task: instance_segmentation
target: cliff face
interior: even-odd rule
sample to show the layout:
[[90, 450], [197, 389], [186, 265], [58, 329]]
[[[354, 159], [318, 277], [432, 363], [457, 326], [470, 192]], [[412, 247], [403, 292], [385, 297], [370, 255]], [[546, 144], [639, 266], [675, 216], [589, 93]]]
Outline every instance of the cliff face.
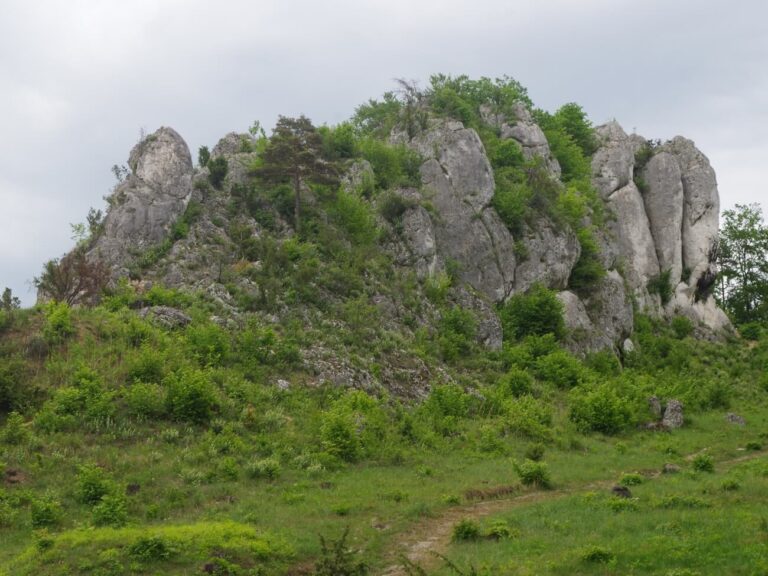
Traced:
[[[643, 138], [626, 134], [616, 121], [596, 128], [599, 147], [592, 158], [592, 182], [609, 211], [606, 225], [598, 231], [599, 259], [607, 273], [586, 293], [569, 290], [569, 278], [583, 250], [573, 230], [542, 215], [515, 238], [493, 207], [494, 174], [483, 144], [476, 131], [455, 120], [433, 118], [413, 137], [394, 131], [391, 140], [405, 144], [422, 155], [421, 187], [393, 190], [407, 202], [396, 238], [386, 245], [396, 265], [413, 269], [419, 278], [436, 277], [450, 266], [461, 282], [454, 297], [478, 314], [482, 341], [495, 348], [501, 344], [501, 333], [494, 306], [539, 282], [558, 291], [565, 310], [571, 348], [579, 352], [621, 347], [632, 332], [633, 308], [655, 316], [685, 315], [710, 334], [729, 328], [729, 321], [705, 291], [713, 279], [719, 203], [715, 174], [706, 157], [690, 141], [680, 137], [651, 149]], [[188, 148], [180, 136], [170, 128], [162, 128], [134, 148], [128, 162], [133, 173], [116, 188], [102, 231], [89, 253], [109, 263], [116, 277], [127, 275], [140, 252], [165, 240], [192, 200], [203, 208], [186, 236], [171, 245], [167, 254], [144, 269], [141, 276], [175, 286], [202, 290], [235, 312], [237, 307], [221, 281], [222, 262], [233, 261], [231, 190], [248, 183], [246, 166], [257, 156], [241, 143], [248, 136], [227, 135], [213, 151], [213, 157], [225, 157], [230, 168], [223, 192], [206, 191], [207, 169], [194, 169]], [[526, 159], [541, 157], [549, 178], [557, 182], [562, 172], [543, 132], [522, 105], [509, 118], [482, 110], [484, 119], [503, 139], [517, 142]], [[290, 225], [279, 217], [269, 233], [247, 213], [237, 215], [238, 232], [257, 238], [270, 234], [285, 238], [291, 234]], [[347, 165], [346, 185], [372, 177], [370, 165], [363, 161]], [[257, 292], [262, 288], [247, 278], [237, 278], [242, 287]], [[666, 296], [657, 288], [669, 278]]]

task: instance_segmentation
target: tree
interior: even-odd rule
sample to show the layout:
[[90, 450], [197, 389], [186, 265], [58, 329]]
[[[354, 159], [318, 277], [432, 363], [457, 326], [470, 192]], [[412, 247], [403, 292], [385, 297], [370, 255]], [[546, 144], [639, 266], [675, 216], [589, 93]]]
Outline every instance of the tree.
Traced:
[[2, 294], [0, 302], [0, 309], [10, 313], [19, 308], [21, 304], [20, 299], [12, 294], [12, 290], [10, 288], [6, 287]]
[[254, 169], [253, 173], [266, 183], [274, 184], [291, 183], [294, 193], [294, 227], [298, 235], [301, 225], [301, 189], [308, 181], [319, 184], [336, 182], [337, 171], [334, 165], [324, 159], [322, 155], [322, 137], [308, 118], [302, 115], [298, 119], [280, 116], [261, 159], [261, 165]]
[[717, 297], [720, 305], [726, 309], [737, 324], [758, 321], [768, 321], [768, 229], [763, 222], [762, 209], [758, 203], [746, 205], [736, 205], [734, 209], [724, 211], [720, 235], [718, 261], [720, 272]]
[[109, 269], [101, 260], [88, 260], [84, 247], [79, 247], [60, 259], [54, 259], [46, 262], [40, 276], [34, 278], [33, 282], [37, 289], [45, 296], [59, 302], [64, 302], [70, 305], [81, 303], [92, 303], [96, 301], [109, 281]]

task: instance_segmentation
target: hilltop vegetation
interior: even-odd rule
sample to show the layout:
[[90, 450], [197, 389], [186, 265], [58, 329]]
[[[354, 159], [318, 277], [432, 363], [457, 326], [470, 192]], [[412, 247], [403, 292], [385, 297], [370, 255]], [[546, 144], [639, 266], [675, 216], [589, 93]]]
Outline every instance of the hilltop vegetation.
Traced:
[[[3, 296], [0, 320], [0, 574], [437, 574], [600, 574], [604, 573], [751, 574], [767, 570], [765, 517], [758, 504], [764, 498], [768, 338], [761, 326], [717, 337], [679, 309], [663, 308], [661, 292], [675, 297], [669, 270], [635, 292], [606, 247], [614, 214], [592, 182], [591, 160], [600, 143], [582, 108], [570, 103], [551, 114], [534, 108], [524, 88], [511, 78], [474, 80], [437, 75], [425, 91], [411, 85], [360, 106], [348, 123], [315, 128], [307, 118], [281, 119], [271, 138], [256, 124], [248, 134], [228, 136], [212, 150], [201, 148], [196, 170], [180, 137], [166, 128], [139, 143], [116, 187], [106, 219], [93, 210], [73, 252], [46, 265], [36, 282], [44, 298], [38, 306], [22, 311], [9, 291]], [[491, 228], [498, 218], [520, 279], [546, 255], [536, 234], [546, 226], [552, 246], [568, 245], [570, 268], [497, 297], [476, 283], [471, 263], [413, 247], [414, 230], [433, 230], [443, 249], [450, 215], [435, 191], [424, 184], [426, 165], [454, 153], [444, 133], [457, 134], [488, 157], [492, 195], [466, 221]], [[587, 348], [587, 328], [575, 327], [561, 292], [565, 287], [590, 307], [590, 314], [620, 314], [595, 297], [613, 285], [632, 324]], [[119, 210], [134, 207], [134, 190], [155, 186], [170, 209], [163, 224], [127, 232], [116, 230]], [[499, 119], [519, 114], [540, 127], [552, 154], [534, 155], [503, 133]], [[661, 408], [675, 399], [684, 405], [685, 426], [673, 429], [663, 423], [650, 398]], [[153, 165], [152, 147], [163, 145], [179, 160], [167, 174]], [[631, 499], [611, 496], [611, 485], [620, 482], [632, 491]], [[494, 265], [509, 288], [496, 243]], [[659, 477], [664, 464], [677, 466], [678, 475]], [[184, 203], [170, 193], [190, 191]], [[423, 546], [431, 531], [442, 536]]]

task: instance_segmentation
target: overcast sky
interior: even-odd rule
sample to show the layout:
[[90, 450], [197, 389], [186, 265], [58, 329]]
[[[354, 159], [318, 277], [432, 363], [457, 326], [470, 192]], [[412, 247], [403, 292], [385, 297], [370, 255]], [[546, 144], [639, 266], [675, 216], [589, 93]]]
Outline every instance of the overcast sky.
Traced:
[[723, 209], [739, 203], [766, 202], [760, 175], [768, 161], [768, 4], [763, 0], [155, 0], [3, 0], [0, 32], [0, 290], [7, 285], [29, 305], [35, 301], [29, 282], [45, 260], [60, 256], [73, 245], [69, 223], [82, 222], [90, 206], [101, 208], [114, 182], [110, 166], [124, 164], [141, 131], [151, 132], [163, 125], [173, 126], [187, 141], [194, 156], [199, 145], [213, 146], [227, 131], [244, 131], [258, 118], [269, 130], [279, 115], [307, 114], [316, 124], [334, 124], [349, 117], [357, 105], [394, 87], [394, 78], [416, 79], [425, 84], [432, 73], [466, 74], [472, 77], [511, 75], [527, 87], [535, 105], [550, 110], [572, 100], [582, 105], [596, 125], [615, 117], [627, 131], [662, 140], [680, 134], [693, 139], [717, 171]]

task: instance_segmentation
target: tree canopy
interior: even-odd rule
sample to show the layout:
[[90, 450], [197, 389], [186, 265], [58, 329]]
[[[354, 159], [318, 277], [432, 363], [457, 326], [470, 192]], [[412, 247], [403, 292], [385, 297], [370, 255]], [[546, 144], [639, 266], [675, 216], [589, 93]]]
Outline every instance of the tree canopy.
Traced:
[[741, 205], [737, 204], [734, 209], [723, 211], [723, 222], [721, 228], [718, 260], [720, 271], [717, 295], [720, 305], [725, 308], [737, 324], [768, 320], [768, 229], [763, 221], [762, 209], [759, 204]]

